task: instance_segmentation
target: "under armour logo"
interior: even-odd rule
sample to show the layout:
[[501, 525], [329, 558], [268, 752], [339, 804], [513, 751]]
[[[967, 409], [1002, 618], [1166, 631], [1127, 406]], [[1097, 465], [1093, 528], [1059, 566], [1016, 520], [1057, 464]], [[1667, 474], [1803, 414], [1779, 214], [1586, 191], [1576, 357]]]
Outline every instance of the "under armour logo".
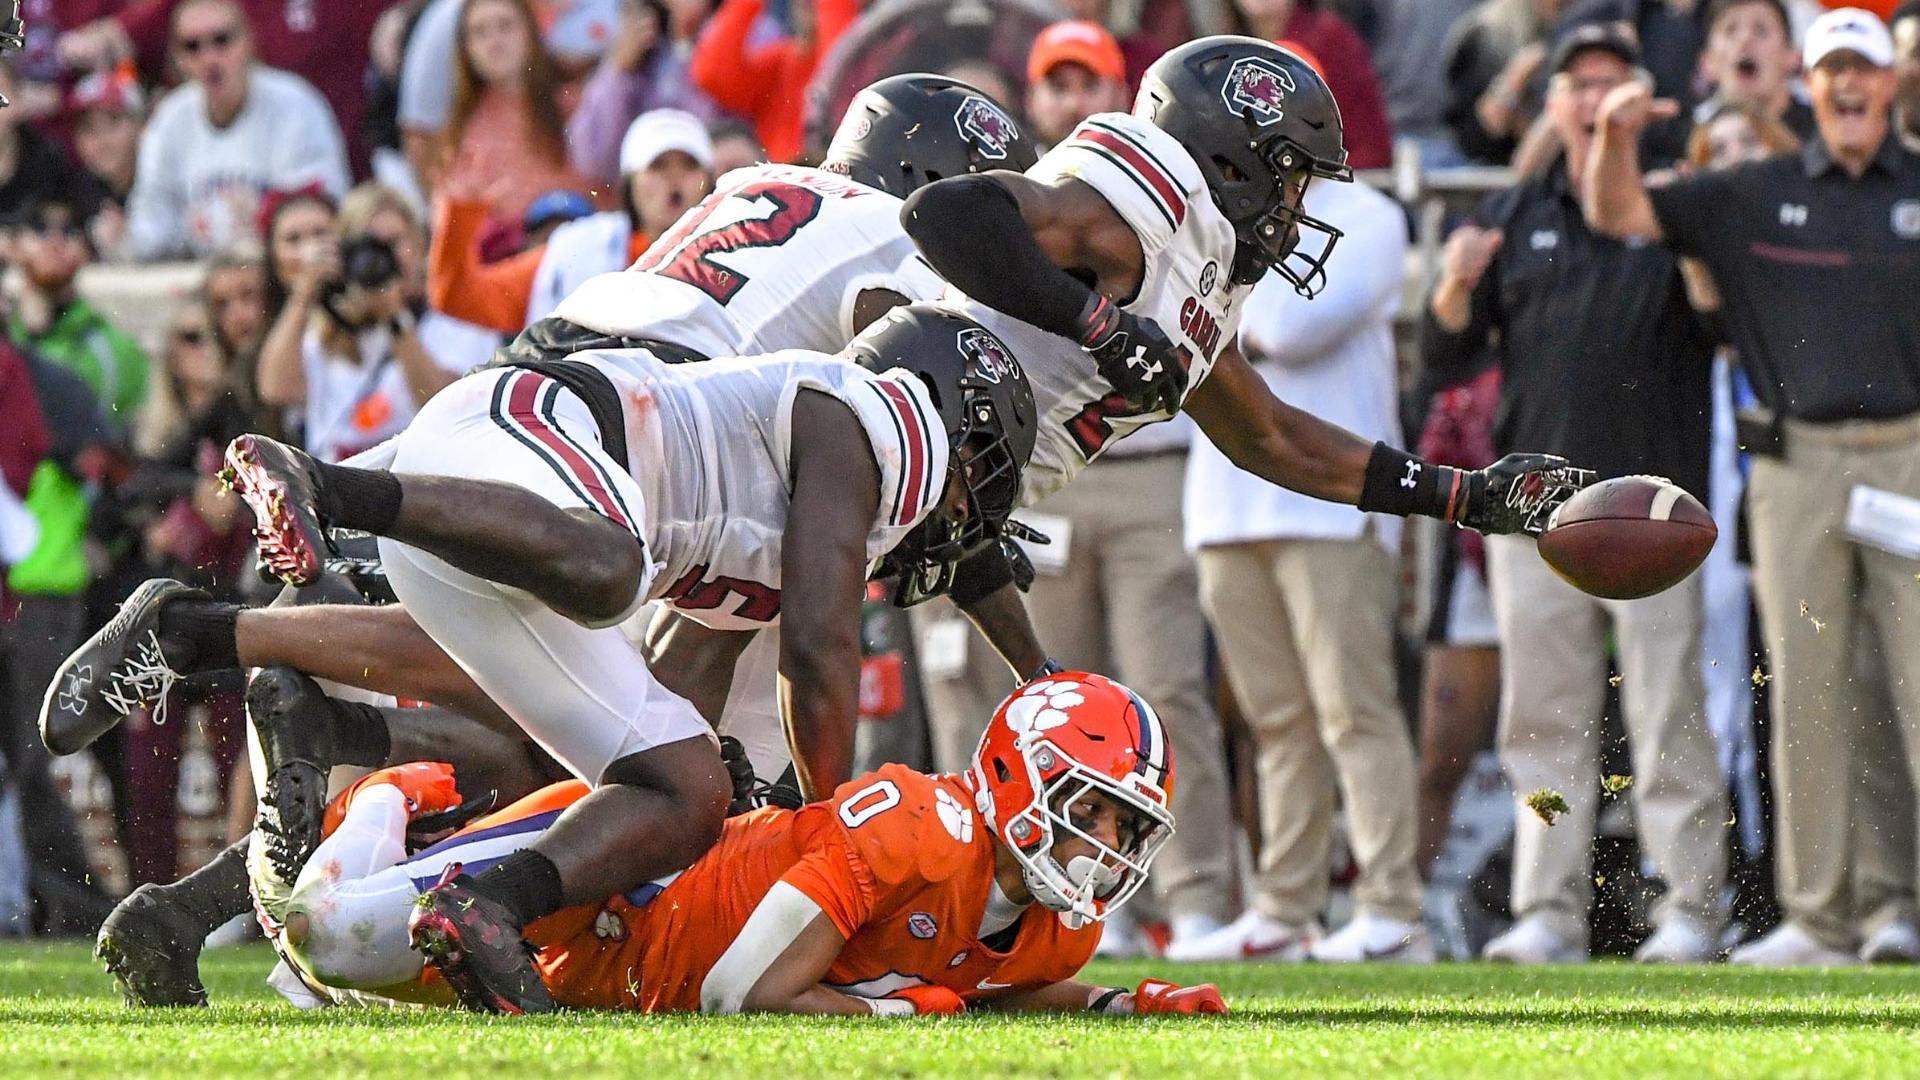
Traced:
[[1149, 376], [1156, 376], [1160, 374], [1162, 364], [1157, 360], [1149, 358], [1143, 350], [1127, 358], [1126, 363], [1131, 368], [1142, 369]]
[[91, 684], [91, 665], [79, 665], [68, 672], [64, 685], [56, 699], [59, 708], [76, 716], [83, 716], [89, 705], [85, 695]]
[[1420, 470], [1420, 464], [1415, 461], [1407, 461], [1406, 466], [1406, 475], [1401, 478], [1399, 482], [1403, 488], [1410, 490], [1416, 488], [1416, 479]]

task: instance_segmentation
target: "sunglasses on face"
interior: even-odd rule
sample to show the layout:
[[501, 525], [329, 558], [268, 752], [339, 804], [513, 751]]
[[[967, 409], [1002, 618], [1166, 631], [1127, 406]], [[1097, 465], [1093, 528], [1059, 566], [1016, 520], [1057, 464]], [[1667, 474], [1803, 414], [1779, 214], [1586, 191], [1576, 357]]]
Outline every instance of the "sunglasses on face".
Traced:
[[230, 27], [195, 37], [181, 39], [178, 43], [179, 49], [188, 56], [196, 56], [206, 49], [224, 50], [233, 44], [237, 37], [237, 31]]

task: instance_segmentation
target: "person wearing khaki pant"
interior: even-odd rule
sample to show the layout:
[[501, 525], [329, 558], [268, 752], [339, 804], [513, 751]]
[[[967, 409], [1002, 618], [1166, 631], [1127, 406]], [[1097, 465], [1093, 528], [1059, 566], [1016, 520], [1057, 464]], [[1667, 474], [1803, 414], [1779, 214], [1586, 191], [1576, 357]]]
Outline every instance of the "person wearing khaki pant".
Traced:
[[1518, 796], [1545, 788], [1562, 794], [1569, 808], [1551, 826], [1524, 805], [1517, 806], [1512, 903], [1516, 920], [1538, 919], [1562, 942], [1584, 950], [1592, 891], [1591, 849], [1598, 801], [1599, 732], [1608, 676], [1607, 640], [1610, 631], [1617, 645], [1621, 697], [1634, 767], [1630, 792], [1642, 847], [1669, 888], [1652, 913], [1657, 926], [1682, 918], [1712, 940], [1726, 920], [1724, 899], [1726, 797], [1711, 736], [1704, 722], [1704, 684], [1699, 662], [1702, 615], [1702, 584], [1698, 573], [1660, 594], [1632, 601], [1601, 600], [1584, 594], [1560, 578], [1540, 557], [1530, 537], [1492, 537], [1488, 542], [1490, 584], [1502, 648], [1503, 688], [1498, 745], [1502, 763]]
[[1906, 746], [1908, 775], [1920, 776], [1920, 614], [1920, 563], [1849, 540], [1844, 529], [1849, 497], [1856, 484], [1920, 498], [1920, 414], [1897, 420], [1786, 424], [1786, 457], [1755, 459], [1749, 497], [1755, 591], [1773, 669], [1773, 785], [1777, 811], [1777, 861], [1781, 901], [1790, 922], [1831, 950], [1852, 950], [1855, 935], [1849, 893], [1849, 794], [1855, 786], [1855, 725], [1846, 688], [1852, 666], [1848, 648], [1857, 619], [1867, 618], [1878, 633]]

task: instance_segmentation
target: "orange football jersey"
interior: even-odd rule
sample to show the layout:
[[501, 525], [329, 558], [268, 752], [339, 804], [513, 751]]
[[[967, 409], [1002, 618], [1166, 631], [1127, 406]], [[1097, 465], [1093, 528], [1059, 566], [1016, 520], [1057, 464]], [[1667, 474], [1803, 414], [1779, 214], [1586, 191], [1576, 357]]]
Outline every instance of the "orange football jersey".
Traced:
[[1009, 952], [994, 952], [977, 939], [993, 881], [995, 841], [973, 806], [972, 794], [958, 776], [930, 776], [893, 764], [838, 788], [832, 799], [794, 811], [766, 809], [728, 821], [719, 844], [642, 904], [625, 897], [567, 909], [529, 926], [528, 939], [542, 947], [539, 964], [556, 1001], [568, 1007], [698, 1011], [703, 981], [775, 882], [784, 881], [816, 902], [848, 941], [823, 981], [857, 996], [877, 997], [910, 984], [940, 984], [973, 1001], [1071, 979], [1091, 956], [1099, 936], [1097, 925], [1069, 931], [1055, 914], [1035, 904], [1024, 913]]

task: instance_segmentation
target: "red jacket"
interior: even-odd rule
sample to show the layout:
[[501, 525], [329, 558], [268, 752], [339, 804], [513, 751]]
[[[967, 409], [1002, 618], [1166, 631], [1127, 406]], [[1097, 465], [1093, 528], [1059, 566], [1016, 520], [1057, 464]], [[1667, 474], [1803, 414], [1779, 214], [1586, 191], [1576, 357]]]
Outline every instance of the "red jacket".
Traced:
[[1392, 163], [1392, 130], [1385, 103], [1366, 44], [1350, 26], [1332, 11], [1297, 7], [1286, 27], [1285, 39], [1297, 42], [1312, 52], [1320, 62], [1341, 112], [1349, 165], [1356, 169], [1386, 168]]

